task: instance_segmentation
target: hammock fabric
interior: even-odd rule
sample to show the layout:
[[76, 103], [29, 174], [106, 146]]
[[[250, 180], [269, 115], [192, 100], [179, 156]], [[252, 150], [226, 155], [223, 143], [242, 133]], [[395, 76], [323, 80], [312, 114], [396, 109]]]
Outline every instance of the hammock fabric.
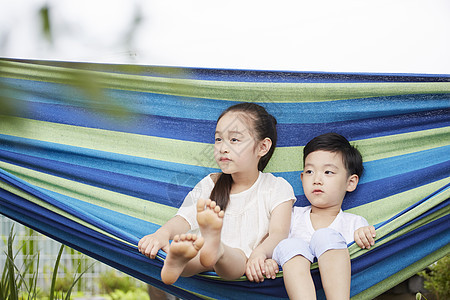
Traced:
[[[332, 131], [342, 134], [358, 147], [364, 158], [365, 172], [356, 191], [348, 195], [344, 202], [343, 209], [363, 216], [377, 228], [376, 246], [363, 251], [353, 244], [349, 248], [352, 261], [352, 277], [351, 294], [354, 299], [369, 299], [396, 285], [450, 252], [449, 200], [450, 190], [450, 75], [376, 74], [342, 74], [198, 69], [34, 61], [0, 59], [0, 213], [150, 284], [187, 299], [208, 298], [227, 299], [287, 297], [281, 274], [274, 280], [266, 280], [260, 284], [249, 282], [245, 277], [234, 281], [224, 281], [212, 272], [178, 280], [172, 287], [160, 282], [160, 271], [165, 254], [160, 250], [160, 259], [150, 260], [136, 251], [140, 237], [153, 232], [173, 216], [186, 195], [201, 178], [218, 170], [212, 155], [216, 119], [224, 109], [233, 104], [246, 101], [260, 103], [278, 119], [279, 146], [266, 170], [286, 179], [293, 185], [299, 206], [307, 205], [300, 182], [302, 148], [313, 136]], [[319, 297], [323, 297], [317, 265], [312, 270]]]

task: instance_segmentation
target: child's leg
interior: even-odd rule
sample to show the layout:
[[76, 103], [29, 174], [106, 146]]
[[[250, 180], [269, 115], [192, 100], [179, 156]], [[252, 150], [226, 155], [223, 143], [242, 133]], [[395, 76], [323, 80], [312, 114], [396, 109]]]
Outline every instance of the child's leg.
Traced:
[[283, 277], [286, 290], [290, 299], [316, 299], [315, 287], [311, 275], [310, 270], [311, 262], [303, 256], [299, 255], [294, 257], [289, 260], [282, 266], [283, 270]]
[[308, 244], [304, 240], [297, 238], [289, 238], [281, 241], [275, 248], [273, 254], [273, 259], [280, 265], [282, 265], [284, 283], [290, 299], [316, 299], [315, 287], [311, 276], [310, 267], [312, 260], [313, 262], [314, 257]]
[[324, 228], [316, 231], [313, 236], [310, 243], [310, 248], [318, 259], [318, 263], [323, 287], [326, 295], [327, 299], [350, 299], [350, 293], [351, 271], [350, 259], [346, 242], [340, 233], [332, 229]]
[[223, 244], [222, 243], [223, 250], [223, 254], [217, 262], [214, 267], [215, 272], [222, 278], [229, 280], [237, 279], [245, 274], [247, 261], [248, 259], [244, 252], [240, 249], [232, 248]]
[[318, 262], [323, 287], [328, 300], [339, 299], [350, 299], [351, 268], [350, 260], [349, 256], [348, 249], [337, 249], [327, 251], [319, 257]]
[[201, 233], [205, 240], [205, 242], [200, 252], [200, 261], [203, 266], [207, 268], [213, 267], [217, 274], [224, 279], [237, 279], [245, 273], [247, 258], [244, 252], [239, 249], [229, 247], [221, 242], [221, 232], [223, 221], [224, 212], [219, 208], [214, 201], [200, 199], [197, 204], [197, 219]]
[[200, 263], [198, 257], [196, 260], [195, 258], [202, 247], [204, 242], [204, 239], [195, 235], [187, 234], [183, 234], [180, 236], [175, 236], [170, 246], [169, 251], [161, 271], [161, 275], [162, 281], [166, 284], [173, 284], [178, 279], [180, 275], [186, 276], [190, 276], [206, 270]]

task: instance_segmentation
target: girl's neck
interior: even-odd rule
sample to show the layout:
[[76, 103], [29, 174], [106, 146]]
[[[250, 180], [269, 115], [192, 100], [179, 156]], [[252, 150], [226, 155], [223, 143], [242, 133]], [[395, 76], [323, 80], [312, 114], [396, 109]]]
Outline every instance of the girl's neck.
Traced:
[[236, 194], [244, 191], [248, 189], [253, 186], [253, 185], [257, 180], [259, 176], [259, 172], [257, 169], [256, 172], [246, 173], [235, 173], [231, 175], [233, 179], [233, 182], [231, 190], [231, 194]]

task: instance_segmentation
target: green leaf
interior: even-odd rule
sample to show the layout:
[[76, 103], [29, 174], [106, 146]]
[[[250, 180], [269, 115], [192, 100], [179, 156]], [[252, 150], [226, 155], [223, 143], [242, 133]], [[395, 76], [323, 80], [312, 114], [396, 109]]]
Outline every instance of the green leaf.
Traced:
[[58, 255], [56, 260], [54, 269], [53, 270], [52, 282], [51, 284], [49, 300], [53, 300], [54, 296], [55, 286], [57, 277], [58, 269], [59, 265], [63, 250], [64, 250], [64, 245], [61, 245]]

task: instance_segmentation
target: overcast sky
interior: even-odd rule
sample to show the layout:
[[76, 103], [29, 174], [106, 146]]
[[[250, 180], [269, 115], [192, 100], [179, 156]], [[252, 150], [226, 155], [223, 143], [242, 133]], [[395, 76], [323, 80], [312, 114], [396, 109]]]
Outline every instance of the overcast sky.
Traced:
[[[116, 0], [0, 0], [0, 57], [8, 57], [60, 60], [219, 68], [346, 72], [450, 74], [450, 0], [389, 0], [367, 1], [362, 0], [266, 1], [162, 0], [158, 1]], [[39, 9], [47, 4], [49, 8], [52, 39], [51, 44], [43, 38]], [[140, 22], [133, 23], [137, 18]]]

